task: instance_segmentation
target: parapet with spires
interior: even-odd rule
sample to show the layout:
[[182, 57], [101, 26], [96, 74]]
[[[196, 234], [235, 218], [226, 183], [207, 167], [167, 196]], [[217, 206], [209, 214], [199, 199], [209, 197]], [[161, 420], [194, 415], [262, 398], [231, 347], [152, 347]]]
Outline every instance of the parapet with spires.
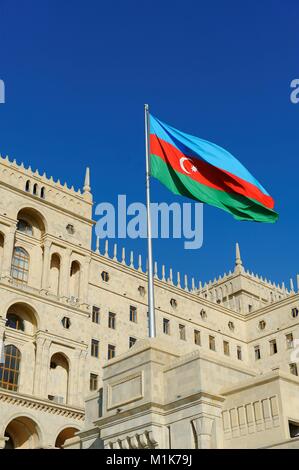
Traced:
[[[292, 279], [290, 282], [290, 289], [286, 288], [284, 282], [280, 285], [258, 275], [245, 269], [241, 257], [240, 248], [238, 243], [236, 243], [235, 252], [235, 265], [234, 270], [216, 278], [212, 281], [206, 282], [200, 292], [206, 298], [218, 303], [223, 303], [233, 309], [246, 314], [256, 310], [270, 303], [276, 302], [285, 298], [295, 293], [294, 285]], [[299, 287], [299, 277], [298, 279], [298, 289]]]
[[4, 157], [0, 155], [0, 181], [6, 185], [10, 186], [17, 190], [26, 192], [26, 193], [61, 207], [69, 211], [86, 218], [91, 219], [92, 215], [92, 195], [90, 191], [90, 185], [89, 168], [86, 173], [83, 193], [80, 189], [75, 190], [74, 186], [69, 186], [66, 182], [62, 184], [58, 178], [56, 182], [52, 176], [48, 177], [45, 172], [40, 175], [38, 168], [34, 171], [30, 166], [26, 168], [23, 163], [19, 164], [15, 160], [10, 160], [8, 156]]
[[[294, 288], [289, 290], [285, 288], [284, 283], [280, 286], [267, 280], [244, 269], [242, 264], [239, 246], [236, 247], [236, 266], [242, 266], [242, 271], [236, 270], [225, 273], [212, 281], [206, 282], [203, 286], [201, 281], [196, 282], [194, 278], [190, 280], [185, 273], [182, 277], [180, 272], [174, 273], [173, 268], [166, 269], [165, 264], [159, 267], [157, 262], [154, 263], [154, 279], [161, 282], [172, 286], [173, 288], [183, 290], [189, 293], [235, 312], [245, 314], [257, 311], [262, 308], [296, 294], [299, 292], [299, 274], [297, 277], [297, 289]], [[115, 242], [112, 250], [109, 246], [109, 242], [107, 239], [101, 243], [97, 236], [95, 253], [119, 264], [142, 273], [147, 274], [147, 264], [139, 254], [136, 260], [132, 251], [128, 257], [124, 248], [120, 249], [121, 256], [118, 257], [118, 247]]]

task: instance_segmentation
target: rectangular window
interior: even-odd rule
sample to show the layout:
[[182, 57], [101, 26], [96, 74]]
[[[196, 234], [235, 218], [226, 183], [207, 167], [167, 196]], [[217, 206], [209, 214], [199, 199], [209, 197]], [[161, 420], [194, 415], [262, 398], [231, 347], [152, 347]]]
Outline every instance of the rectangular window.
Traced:
[[165, 318], [163, 318], [163, 333], [169, 335], [170, 333], [170, 320]]
[[272, 340], [268, 343], [270, 343], [270, 354], [273, 355], [277, 353], [278, 352], [277, 349], [277, 344], [275, 339], [273, 340]]
[[290, 365], [289, 363], [290, 373], [296, 376], [298, 376], [298, 371], [297, 364], [295, 363], [291, 363]]
[[248, 311], [249, 313], [252, 312], [253, 307], [252, 304], [248, 304]]
[[185, 326], [180, 324], [179, 327], [179, 335], [181, 340], [186, 340], [186, 330]]
[[289, 349], [293, 348], [293, 334], [291, 333], [287, 334], [286, 335], [286, 343], [287, 349]]
[[134, 306], [130, 306], [130, 321], [136, 323], [137, 323], [137, 308]]
[[136, 343], [137, 339], [133, 337], [129, 337], [129, 348], [131, 348]]
[[96, 391], [98, 388], [98, 375], [91, 373], [90, 376], [90, 391]]
[[209, 346], [210, 350], [215, 351], [216, 351], [216, 347], [215, 338], [214, 336], [209, 336]]
[[224, 354], [228, 356], [230, 355], [230, 353], [229, 342], [227, 341], [223, 341], [223, 346]]
[[109, 312], [108, 321], [108, 326], [109, 328], [114, 329], [116, 328], [116, 314], [112, 312]]
[[109, 360], [115, 357], [115, 355], [116, 347], [113, 345], [108, 344], [108, 360]]
[[197, 345], [201, 345], [201, 340], [200, 331], [198, 330], [194, 330], [194, 343]]
[[91, 356], [95, 357], [99, 357], [99, 341], [94, 339], [92, 339], [91, 344]]
[[242, 360], [242, 350], [241, 346], [238, 345], [237, 348], [237, 358], [238, 360]]
[[260, 346], [258, 346], [258, 345], [254, 347], [255, 355], [255, 360], [257, 360], [261, 359], [261, 355]]
[[101, 322], [100, 321], [100, 311], [99, 307], [93, 306], [92, 309], [92, 322], [97, 323]]

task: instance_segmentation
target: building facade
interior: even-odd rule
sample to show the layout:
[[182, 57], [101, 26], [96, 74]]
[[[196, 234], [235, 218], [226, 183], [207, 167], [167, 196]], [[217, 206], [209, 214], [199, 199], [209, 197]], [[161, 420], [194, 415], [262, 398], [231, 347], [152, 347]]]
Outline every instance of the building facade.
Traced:
[[[68, 441], [80, 446], [86, 434], [87, 446], [110, 447], [128, 438], [117, 438], [115, 429], [104, 436], [108, 421], [115, 418], [115, 407], [108, 404], [111, 377], [120, 366], [123, 374], [127, 373], [127, 359], [133, 356], [140, 358], [153, 348], [142, 341], [148, 334], [147, 301], [147, 278], [141, 258], [118, 250], [117, 246], [92, 249], [92, 198], [88, 169], [82, 191], [77, 191], [6, 158], [0, 158], [0, 333], [1, 347], [0, 370], [0, 448], [61, 448]], [[225, 447], [233, 446], [233, 430], [249, 420], [245, 408], [239, 418], [237, 403], [241, 396], [240, 383], [271, 375], [271, 384], [291, 383], [298, 392], [298, 361], [296, 354], [299, 337], [299, 296], [291, 281], [290, 289], [273, 283], [244, 269], [237, 244], [234, 270], [202, 286], [166, 269], [155, 266], [155, 285], [157, 340], [154, 350], [163, 356], [163, 373], [153, 389], [162, 388], [164, 414], [167, 407], [167, 388], [174, 378], [164, 372], [173, 360], [183, 383], [191, 373], [183, 364], [191, 354], [193, 367], [192, 376], [205, 369], [204, 387], [207, 393], [217, 395], [217, 435], [208, 446]], [[161, 437], [150, 440], [151, 431], [143, 431], [146, 435], [128, 446], [135, 447], [142, 440], [150, 446], [200, 447], [198, 438], [185, 442], [175, 430], [179, 419], [177, 414], [172, 422], [160, 421]], [[299, 399], [289, 391], [292, 398], [284, 431], [277, 439], [296, 439], [299, 423]], [[271, 395], [266, 405], [254, 405], [254, 391], [251, 403], [254, 417], [269, 411], [274, 426], [278, 395]], [[193, 395], [200, 392], [200, 384], [195, 383], [186, 391], [185, 401], [191, 405]], [[192, 424], [199, 412], [194, 404], [191, 427], [193, 435], [203, 424]], [[129, 400], [130, 417], [137, 410], [135, 400]], [[91, 441], [88, 436], [95, 432], [97, 437]], [[182, 393], [178, 389], [177, 395], [181, 401]], [[145, 390], [140, 400], [145, 400]]]

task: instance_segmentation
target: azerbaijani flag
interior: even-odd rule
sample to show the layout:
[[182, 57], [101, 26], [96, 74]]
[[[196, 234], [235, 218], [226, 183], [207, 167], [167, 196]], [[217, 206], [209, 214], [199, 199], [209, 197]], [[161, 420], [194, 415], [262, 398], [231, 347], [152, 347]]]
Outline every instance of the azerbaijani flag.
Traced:
[[172, 192], [218, 207], [232, 214], [235, 219], [261, 222], [274, 223], [279, 215], [273, 210], [274, 201], [264, 188], [236, 158], [226, 150], [215, 144], [180, 131], [162, 122], [151, 115], [150, 120], [150, 144], [151, 176], [156, 178]]

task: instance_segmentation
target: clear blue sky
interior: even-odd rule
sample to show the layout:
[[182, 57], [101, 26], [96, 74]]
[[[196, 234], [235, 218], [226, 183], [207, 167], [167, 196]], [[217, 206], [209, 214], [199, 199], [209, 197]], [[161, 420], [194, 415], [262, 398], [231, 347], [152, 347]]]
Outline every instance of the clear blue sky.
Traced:
[[[236, 0], [184, 1], [166, 0], [105, 2], [96, 0], [1, 0], [0, 5], [0, 77], [6, 83], [6, 105], [0, 105], [0, 152], [76, 186], [82, 186], [85, 166], [91, 166], [92, 187], [95, 201], [115, 201], [117, 194], [127, 194], [129, 202], [144, 200], [144, 158], [143, 103], [149, 102], [153, 114], [181, 130], [212, 141], [230, 150], [260, 181], [274, 198], [280, 218], [276, 225], [235, 221], [229, 214], [207, 205], [204, 211], [204, 246], [198, 251], [184, 251], [181, 241], [154, 241], [155, 260], [202, 280], [211, 278], [233, 267], [235, 242], [239, 241], [245, 266], [277, 282], [288, 279], [299, 271], [298, 173], [299, 169], [299, 106], [290, 102], [290, 81], [299, 77], [299, 6], [297, 0], [263, 0], [247, 2]], [[153, 201], [182, 200], [171, 194], [157, 181], [152, 182]], [[125, 244], [129, 250], [134, 246], [137, 252], [146, 253], [145, 241], [133, 242], [129, 239]]]

